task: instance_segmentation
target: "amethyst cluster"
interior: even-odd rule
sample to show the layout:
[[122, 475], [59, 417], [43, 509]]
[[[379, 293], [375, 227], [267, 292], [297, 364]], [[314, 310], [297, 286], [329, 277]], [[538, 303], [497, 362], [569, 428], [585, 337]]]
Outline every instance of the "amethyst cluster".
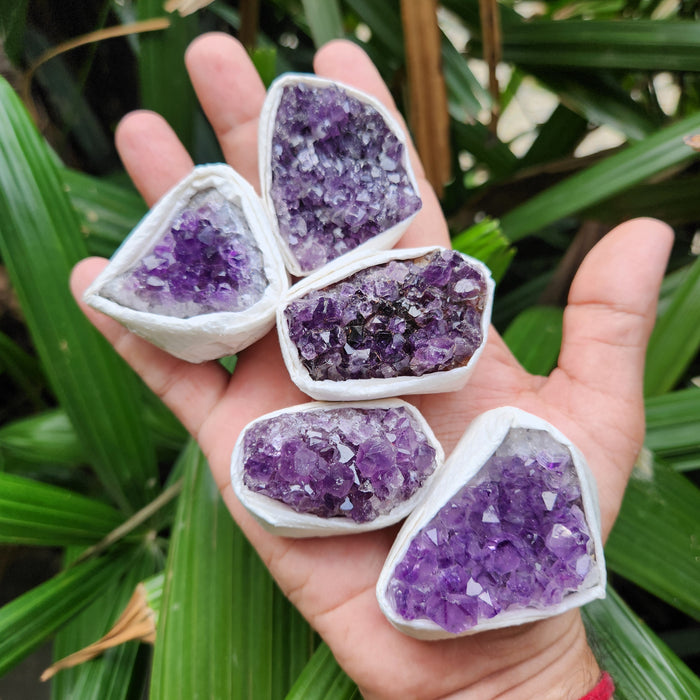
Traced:
[[404, 407], [384, 408], [345, 407], [331, 409], [283, 413], [256, 422], [248, 428], [243, 439], [243, 482], [247, 488], [287, 504], [296, 512], [313, 514], [324, 518], [345, 517], [363, 524], [389, 512], [412, 496], [436, 468], [436, 451], [412, 415]]
[[350, 95], [342, 88], [332, 85], [325, 87], [300, 82], [284, 87], [278, 109], [271, 147], [271, 195], [281, 235], [296, 258], [303, 273], [308, 273], [354, 248], [411, 216], [421, 207], [421, 201], [404, 167], [404, 146], [374, 107]]
[[487, 285], [482, 275], [458, 251], [438, 250], [413, 260], [397, 260], [363, 269], [323, 289], [312, 291], [290, 302], [284, 312], [290, 338], [298, 350], [301, 362], [315, 381], [328, 379], [336, 381], [421, 375], [465, 366], [482, 342], [481, 317], [486, 303]]
[[451, 633], [458, 634], [502, 612], [526, 608], [543, 608], [560, 603], [565, 596], [579, 589], [594, 566], [592, 538], [584, 515], [580, 483], [569, 451], [545, 431], [512, 427], [501, 445], [473, 479], [454, 496], [418, 531], [395, 568], [387, 592], [391, 605], [404, 620], [429, 619]]
[[176, 216], [163, 236], [140, 260], [136, 265], [104, 286], [102, 292], [106, 297], [135, 310], [181, 318], [186, 318], [213, 312], [238, 312], [249, 308], [262, 298], [268, 283], [264, 270], [263, 254], [256, 244], [242, 209], [236, 204], [226, 199], [213, 188], [197, 193]]

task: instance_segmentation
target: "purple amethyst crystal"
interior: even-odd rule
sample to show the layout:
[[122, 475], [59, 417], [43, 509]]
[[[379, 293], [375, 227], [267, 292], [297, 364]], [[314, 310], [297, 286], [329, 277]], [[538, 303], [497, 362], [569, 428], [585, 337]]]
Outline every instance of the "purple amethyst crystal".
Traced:
[[488, 293], [486, 279], [459, 253], [452, 250], [438, 250], [413, 260], [397, 260], [363, 269], [321, 290], [314, 290], [288, 304], [284, 312], [290, 338], [298, 350], [300, 360], [313, 380], [343, 380], [416, 376], [465, 366], [483, 341], [481, 321]]
[[187, 205], [178, 212], [159, 241], [143, 255], [137, 264], [107, 284], [101, 291], [104, 296], [135, 310], [181, 318], [216, 312], [240, 312], [250, 307], [262, 298], [268, 283], [264, 270], [263, 254], [257, 246], [242, 209], [236, 204], [226, 199], [214, 189], [200, 191], [192, 197]]
[[389, 512], [414, 494], [436, 467], [436, 451], [414, 417], [404, 407], [382, 408], [343, 407], [330, 409], [283, 413], [254, 423], [246, 432], [243, 442], [243, 482], [247, 488], [286, 504], [297, 512], [317, 515], [323, 518], [345, 517], [363, 524]]
[[406, 620], [429, 619], [452, 634], [459, 634], [503, 612], [526, 608], [540, 609], [559, 604], [566, 595], [579, 589], [594, 566], [592, 538], [584, 515], [580, 484], [569, 450], [545, 431], [512, 427], [501, 445], [471, 481], [446, 503], [430, 521], [418, 531], [395, 568], [386, 594], [395, 611]]
[[284, 87], [276, 116], [271, 148], [271, 195], [281, 234], [305, 275], [411, 216], [421, 207], [421, 201], [403, 165], [404, 147], [375, 108], [350, 95], [338, 86], [314, 86], [302, 82]]

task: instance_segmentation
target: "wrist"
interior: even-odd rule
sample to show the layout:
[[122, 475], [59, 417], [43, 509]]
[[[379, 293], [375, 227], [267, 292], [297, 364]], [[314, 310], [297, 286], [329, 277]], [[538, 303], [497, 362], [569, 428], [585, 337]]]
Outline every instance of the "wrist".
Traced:
[[[513, 661], [497, 672], [491, 673], [458, 692], [444, 696], [439, 700], [485, 700], [492, 697], [501, 700], [583, 700], [601, 679], [601, 671], [587, 641], [580, 614], [578, 610], [563, 615], [533, 624], [518, 637], [511, 640], [518, 648], [509, 656]], [[492, 642], [486, 638], [483, 643], [487, 647], [491, 646]]]

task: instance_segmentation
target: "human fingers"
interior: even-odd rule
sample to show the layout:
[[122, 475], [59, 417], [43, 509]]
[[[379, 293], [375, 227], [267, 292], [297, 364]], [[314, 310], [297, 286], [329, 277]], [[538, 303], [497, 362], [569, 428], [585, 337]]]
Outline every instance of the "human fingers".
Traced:
[[185, 60], [189, 75], [199, 100], [220, 144], [227, 162], [258, 189], [259, 183], [257, 164], [257, 129], [258, 119], [265, 95], [265, 88], [244, 47], [234, 37], [221, 33], [209, 33], [199, 37], [191, 43], [186, 53]]
[[115, 136], [116, 147], [127, 171], [148, 205], [151, 206], [172, 187], [190, 172], [193, 167], [193, 163], [189, 155], [168, 123], [158, 114], [145, 110], [139, 110], [130, 113], [123, 118], [118, 126]]
[[[374, 96], [386, 107], [408, 134], [404, 121], [379, 73], [365, 52], [354, 43], [342, 39], [328, 43], [317, 52], [314, 63], [316, 74], [348, 84]], [[400, 247], [409, 247], [425, 245], [437, 245], [450, 246], [449, 235], [439, 202], [431, 186], [425, 178], [423, 167], [413, 145], [409, 139], [408, 148], [410, 157], [418, 183], [423, 204], [421, 209], [400, 242]]]

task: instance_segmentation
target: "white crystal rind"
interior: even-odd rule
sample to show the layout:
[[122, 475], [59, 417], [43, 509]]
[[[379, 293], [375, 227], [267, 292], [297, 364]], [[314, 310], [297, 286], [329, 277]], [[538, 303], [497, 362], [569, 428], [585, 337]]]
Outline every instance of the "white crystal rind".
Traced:
[[[412, 405], [399, 399], [386, 399], [379, 401], [347, 402], [310, 402], [269, 413], [249, 423], [240, 434], [232, 454], [231, 463], [231, 479], [233, 490], [242, 504], [266, 530], [274, 534], [289, 537], [302, 538], [352, 534], [380, 529], [394, 524], [405, 518], [421, 500], [426, 489], [444, 464], [444, 451], [422, 414]], [[289, 506], [248, 488], [244, 483], [244, 458], [243, 445], [246, 433], [257, 423], [283, 414], [330, 410], [345, 408], [386, 409], [403, 407], [414, 418], [430, 445], [435, 449], [435, 470], [412, 497], [396, 506], [393, 510], [370, 521], [361, 523], [342, 517], [324, 518], [316, 515], [296, 512]]]
[[327, 380], [314, 380], [300, 359], [298, 349], [289, 336], [289, 328], [284, 313], [286, 307], [293, 301], [314, 290], [320, 290], [366, 268], [383, 264], [393, 260], [409, 260], [419, 258], [444, 248], [437, 246], [387, 250], [361, 256], [346, 256], [330, 263], [291, 287], [280, 304], [277, 315], [277, 327], [282, 355], [290, 377], [300, 390], [316, 400], [334, 401], [369, 400], [404, 395], [453, 392], [462, 388], [473, 372], [486, 344], [490, 323], [495, 285], [489, 270], [481, 261], [462, 254], [463, 258], [480, 273], [486, 284], [485, 304], [481, 316], [482, 342], [465, 365], [452, 369], [428, 373], [418, 376], [402, 376], [386, 378], [348, 379], [343, 381]]
[[[262, 199], [287, 269], [294, 277], [302, 277], [315, 273], [303, 269], [284, 237], [280, 234], [277, 216], [271, 194], [272, 182], [271, 153], [277, 112], [285, 87], [302, 83], [308, 85], [321, 88], [333, 86], [342, 89], [350, 96], [374, 108], [380, 115], [388, 128], [396, 137], [403, 146], [402, 164], [407, 176], [417, 195], [420, 195], [418, 183], [410, 161], [407, 137], [403, 128], [399, 122], [379, 100], [368, 94], [344, 83], [316, 76], [312, 74], [294, 73], [286, 73], [279, 77], [270, 85], [260, 114], [258, 145], [258, 160]], [[417, 213], [417, 212], [368, 240], [339, 258], [363, 256], [374, 251], [390, 249], [397, 243]], [[334, 262], [331, 261], [319, 269], [325, 269]]]
[[[270, 224], [261, 201], [247, 181], [227, 164], [199, 165], [158, 201], [126, 239], [112, 257], [108, 265], [85, 292], [84, 299], [87, 304], [119, 321], [131, 331], [179, 358], [196, 363], [231, 355], [247, 347], [271, 330], [275, 322], [275, 311], [280, 299], [289, 287], [289, 279], [275, 241], [270, 232]], [[180, 318], [132, 309], [102, 295], [102, 290], [107, 284], [133, 267], [164, 234], [177, 212], [187, 205], [194, 194], [209, 189], [214, 189], [224, 198], [239, 206], [242, 210], [256, 244], [263, 253], [264, 269], [268, 284], [261, 298], [246, 310], [235, 312], [212, 312], [186, 318]]]
[[[487, 630], [519, 625], [553, 616], [583, 605], [595, 599], [605, 597], [606, 576], [597, 488], [594, 477], [579, 449], [565, 436], [545, 420], [514, 407], [502, 407], [484, 413], [473, 421], [438, 474], [425, 492], [422, 500], [403, 525], [390, 551], [377, 582], [376, 593], [380, 608], [391, 624], [407, 635], [424, 640], [434, 640], [464, 636]], [[452, 634], [429, 619], [406, 620], [395, 612], [386, 594], [396, 566], [402, 559], [414, 537], [464, 485], [476, 475], [501, 444], [512, 427], [545, 431], [570, 451], [574, 467], [581, 486], [581, 497], [593, 547], [592, 555], [593, 567], [580, 590], [566, 594], [561, 603], [545, 608], [524, 608], [505, 611], [479, 623], [458, 635]]]

